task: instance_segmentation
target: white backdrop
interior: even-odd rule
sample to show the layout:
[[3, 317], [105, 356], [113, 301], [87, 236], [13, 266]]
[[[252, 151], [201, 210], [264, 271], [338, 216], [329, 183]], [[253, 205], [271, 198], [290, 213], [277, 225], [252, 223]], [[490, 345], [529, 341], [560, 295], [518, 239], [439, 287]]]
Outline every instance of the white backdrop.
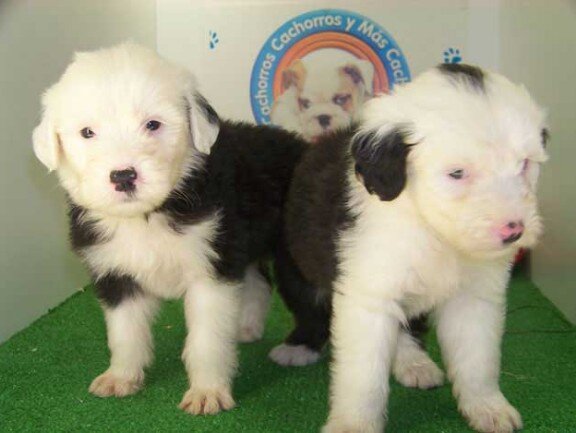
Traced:
[[[444, 51], [450, 48], [458, 49], [464, 61], [499, 70], [515, 80], [525, 83], [540, 102], [549, 108], [552, 139], [550, 149], [551, 159], [544, 169], [541, 193], [546, 232], [541, 245], [534, 253], [534, 280], [571, 320], [576, 321], [576, 202], [576, 179], [574, 175], [576, 124], [576, 87], [573, 82], [576, 72], [576, 6], [573, 0], [241, 0], [105, 0], [87, 3], [74, 0], [2, 0], [0, 4], [0, 52], [3, 62], [0, 71], [0, 125], [3, 131], [0, 179], [0, 194], [4, 204], [0, 209], [0, 342], [62, 301], [88, 280], [80, 264], [69, 251], [63, 195], [56, 185], [56, 179], [34, 160], [31, 147], [31, 132], [39, 117], [40, 92], [56, 80], [74, 51], [105, 46], [131, 39], [158, 48], [162, 54], [194, 70], [206, 95], [223, 116], [253, 121], [249, 91], [250, 75], [256, 56], [269, 36], [290, 18], [318, 8], [346, 9], [371, 18], [393, 36], [405, 55], [412, 76], [444, 60]], [[218, 42], [210, 49], [211, 31], [216, 33]]]
[[79, 261], [70, 251], [64, 195], [58, 186], [55, 174], [48, 175], [46, 168], [34, 158], [31, 139], [32, 130], [39, 121], [41, 93], [58, 79], [75, 51], [92, 49], [117, 43], [130, 38], [151, 47], [155, 46], [155, 0], [102, 0], [95, 2], [72, 0], [1, 0], [0, 5], [0, 126], [2, 133], [0, 140], [0, 196], [2, 203], [0, 207], [0, 343], [24, 327], [88, 283], [88, 279]]
[[[301, 14], [320, 9], [342, 9], [366, 16], [384, 28], [396, 41], [406, 57], [412, 76], [444, 61], [444, 52], [451, 48], [457, 50], [466, 62], [482, 64], [486, 67], [496, 68], [498, 61], [498, 0], [443, 0], [439, 1], [395, 0], [357, 0], [347, 1], [291, 0], [254, 0], [250, 1], [232, 0], [163, 0], [157, 3], [157, 48], [161, 54], [190, 68], [198, 77], [202, 91], [218, 112], [226, 117], [254, 121], [250, 105], [250, 75], [258, 53], [271, 34], [286, 22]], [[217, 43], [210, 44], [214, 32], [218, 39]]]

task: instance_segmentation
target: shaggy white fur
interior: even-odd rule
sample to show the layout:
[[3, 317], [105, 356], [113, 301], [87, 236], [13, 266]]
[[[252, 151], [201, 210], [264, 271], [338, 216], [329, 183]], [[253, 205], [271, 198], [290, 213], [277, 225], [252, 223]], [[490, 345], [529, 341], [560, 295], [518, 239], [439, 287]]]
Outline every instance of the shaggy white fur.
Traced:
[[[183, 192], [179, 189], [186, 176], [196, 170], [204, 170], [202, 162], [219, 135], [219, 124], [197, 93], [195, 80], [190, 72], [161, 58], [146, 48], [128, 43], [111, 48], [77, 55], [58, 82], [45, 92], [43, 117], [33, 136], [35, 154], [48, 168], [56, 171], [73, 204], [84, 209], [75, 224], [83, 225], [82, 235], [91, 241], [76, 248], [94, 276], [96, 284], [110, 278], [123, 279], [110, 290], [108, 302], [103, 301], [111, 356], [109, 369], [93, 381], [89, 391], [101, 397], [114, 396], [122, 397], [137, 392], [143, 384], [145, 367], [153, 360], [153, 344], [150, 328], [160, 299], [184, 297], [188, 335], [182, 356], [189, 376], [190, 387], [180, 406], [192, 414], [213, 413], [233, 407], [231, 384], [236, 367], [236, 348], [239, 315], [242, 307], [241, 340], [250, 341], [261, 337], [269, 296], [269, 286], [253, 265], [245, 276], [244, 306], [240, 306], [240, 283], [230, 283], [216, 275], [213, 264], [218, 258], [213, 241], [222, 229], [219, 209], [193, 223], [176, 227], [169, 213], [157, 211], [170, 194], [181, 195], [186, 205], [196, 200], [196, 191]], [[113, 174], [134, 176], [128, 181], [113, 181]]]
[[[494, 73], [484, 72], [483, 86], [475, 86], [462, 75], [452, 75], [435, 68], [396, 90], [394, 94], [373, 99], [366, 104], [359, 135], [372, 134], [375, 154], [382, 138], [395, 129], [407, 131], [410, 150], [407, 165], [407, 186], [399, 197], [391, 201], [381, 201], [378, 196], [370, 194], [352, 171], [349, 175], [350, 190], [349, 206], [357, 214], [356, 225], [342, 233], [338, 247], [341, 266], [335, 289], [332, 340], [334, 351], [330, 415], [323, 433], [380, 432], [384, 425], [389, 375], [396, 346], [400, 351], [396, 360], [407, 357], [427, 368], [421, 377], [413, 378], [409, 368], [397, 362], [394, 371], [400, 382], [413, 386], [427, 387], [441, 383], [443, 375], [402, 336], [398, 342], [398, 325], [423, 312], [433, 311], [437, 319], [439, 341], [459, 408], [472, 427], [482, 432], [509, 432], [522, 427], [521, 417], [499, 390], [500, 343], [503, 331], [506, 289], [511, 262], [518, 248], [533, 246], [542, 230], [535, 195], [540, 162], [547, 160], [542, 138], [545, 115], [523, 88]], [[523, 229], [520, 238], [508, 243], [510, 222]]]

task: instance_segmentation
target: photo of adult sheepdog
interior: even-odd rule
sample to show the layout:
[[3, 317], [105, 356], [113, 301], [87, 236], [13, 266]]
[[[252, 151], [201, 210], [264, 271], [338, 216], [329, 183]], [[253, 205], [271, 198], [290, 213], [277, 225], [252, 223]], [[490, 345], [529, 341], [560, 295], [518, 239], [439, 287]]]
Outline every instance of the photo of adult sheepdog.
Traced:
[[191, 72], [165, 60], [146, 48], [129, 43], [98, 51], [78, 53], [58, 82], [44, 93], [42, 120], [33, 133], [35, 154], [46, 167], [56, 171], [70, 202], [70, 235], [73, 248], [89, 268], [105, 315], [111, 366], [91, 383], [90, 392], [100, 397], [125, 396], [137, 392], [144, 383], [144, 369], [151, 363], [153, 355], [150, 326], [161, 299], [183, 298], [188, 332], [182, 357], [191, 384], [179, 407], [193, 414], [212, 414], [234, 407], [231, 385], [236, 367], [236, 340], [251, 341], [261, 336], [270, 293], [269, 285], [259, 271], [258, 262], [272, 254], [280, 231], [281, 212], [291, 174], [304, 142], [283, 130], [222, 121], [199, 92]]
[[287, 204], [285, 252], [278, 273], [280, 291], [295, 316], [296, 328], [285, 343], [272, 350], [270, 357], [282, 365], [300, 365], [315, 361], [327, 338], [330, 319], [333, 362], [331, 367], [330, 412], [324, 433], [381, 433], [384, 428], [391, 372], [402, 385], [425, 388], [441, 385], [444, 375], [420, 345], [407, 333], [406, 321], [430, 313], [434, 316], [441, 351], [460, 411], [475, 431], [506, 433], [522, 427], [521, 416], [499, 389], [500, 350], [505, 314], [506, 290], [512, 260], [519, 247], [533, 247], [542, 229], [535, 196], [540, 164], [547, 159], [545, 147], [548, 136], [544, 114], [525, 89], [500, 75], [467, 65], [441, 65], [391, 93], [366, 102], [360, 126], [328, 136], [306, 151], [295, 171]]

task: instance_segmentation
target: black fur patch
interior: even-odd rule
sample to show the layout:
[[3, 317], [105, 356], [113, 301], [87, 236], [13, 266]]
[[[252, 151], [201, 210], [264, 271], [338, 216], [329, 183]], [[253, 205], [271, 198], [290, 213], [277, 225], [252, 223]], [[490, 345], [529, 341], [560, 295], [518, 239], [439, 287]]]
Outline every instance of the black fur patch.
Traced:
[[319, 291], [320, 297], [331, 296], [332, 285], [337, 272], [338, 261], [336, 253], [337, 241], [340, 232], [354, 224], [355, 217], [347, 207], [348, 195], [348, 186], [347, 175], [353, 162], [349, 150], [349, 141], [354, 133], [351, 128], [326, 136], [308, 150], [295, 170], [287, 204], [286, 221], [286, 239], [290, 253], [305, 279]]
[[330, 295], [330, 291], [320, 291], [303, 276], [287, 249], [284, 241], [280, 242], [274, 263], [276, 280], [280, 295], [288, 308], [294, 315], [295, 321], [295, 328], [286, 339], [286, 343], [292, 345], [304, 345], [313, 350], [320, 351], [325, 345], [329, 337], [330, 321], [332, 310]]
[[455, 80], [462, 82], [464, 82], [476, 90], [485, 92], [485, 75], [482, 69], [478, 68], [478, 67], [465, 64], [456, 64], [447, 63], [438, 65], [438, 69], [445, 74]]
[[86, 213], [86, 209], [73, 203], [69, 199], [69, 210], [68, 214], [69, 220], [69, 235], [72, 248], [77, 251], [104, 241], [101, 235], [96, 228], [96, 225], [94, 221], [85, 219]]
[[380, 137], [374, 131], [355, 137], [352, 146], [352, 154], [355, 160], [355, 169], [370, 194], [377, 194], [381, 200], [386, 201], [394, 200], [401, 193], [405, 186], [407, 178], [407, 159], [410, 147], [406, 142], [407, 132], [406, 128], [399, 127], [392, 130], [384, 136]]
[[157, 211], [170, 217], [170, 226], [178, 233], [182, 233], [185, 227], [201, 222], [217, 213], [220, 217], [217, 234], [211, 245], [219, 257], [212, 262], [217, 276], [226, 280], [239, 280], [243, 278], [247, 266], [251, 263], [272, 255], [280, 234], [282, 212], [293, 170], [306, 144], [299, 136], [276, 128], [221, 121], [219, 135], [209, 155], [205, 156], [204, 165], [186, 178], [178, 191], [173, 191], [168, 198]]
[[94, 284], [96, 295], [106, 306], [112, 308], [117, 306], [125, 299], [133, 297], [141, 293], [141, 288], [137, 282], [132, 277], [114, 272], [110, 272], [94, 280]]
[[220, 258], [214, 263], [217, 274], [228, 279], [236, 279], [243, 275], [248, 264], [273, 254], [281, 232], [283, 209], [294, 169], [307, 143], [298, 136], [280, 129], [237, 123], [226, 123], [221, 126], [219, 137], [211, 152], [207, 167], [211, 179], [215, 180], [222, 211], [221, 230], [212, 245]]
[[170, 226], [176, 233], [183, 234], [185, 226], [201, 223], [212, 215], [216, 209], [213, 200], [210, 200], [206, 190], [209, 178], [206, 172], [201, 169], [188, 175], [181, 183], [178, 189], [172, 191], [163, 203], [155, 212], [164, 214], [168, 217]]
[[541, 139], [542, 145], [545, 149], [547, 147], [550, 137], [550, 133], [548, 129], [547, 128], [543, 128], [541, 132]]
[[[356, 216], [348, 207], [348, 174], [354, 163], [350, 150], [350, 143], [356, 130], [352, 127], [325, 137], [305, 152], [295, 171], [286, 206], [285, 237], [280, 243], [276, 261], [276, 275], [279, 292], [295, 318], [295, 328], [285, 341], [292, 345], [304, 345], [317, 352], [324, 346], [329, 336], [332, 303], [333, 285], [338, 273], [338, 240], [342, 232], [354, 227]], [[407, 330], [421, 343], [422, 334], [425, 330], [425, 319], [411, 320]], [[395, 137], [388, 137], [392, 142], [401, 141], [403, 149], [407, 150], [401, 131], [396, 131]]]
[[424, 336], [428, 332], [429, 328], [428, 321], [428, 314], [422, 314], [420, 315], [409, 319], [408, 326], [405, 328], [417, 342], [421, 348], [425, 348]]
[[200, 93], [195, 93], [195, 101], [197, 105], [201, 110], [203, 114], [210, 124], [219, 124], [220, 120], [216, 112], [213, 108], [208, 102]]

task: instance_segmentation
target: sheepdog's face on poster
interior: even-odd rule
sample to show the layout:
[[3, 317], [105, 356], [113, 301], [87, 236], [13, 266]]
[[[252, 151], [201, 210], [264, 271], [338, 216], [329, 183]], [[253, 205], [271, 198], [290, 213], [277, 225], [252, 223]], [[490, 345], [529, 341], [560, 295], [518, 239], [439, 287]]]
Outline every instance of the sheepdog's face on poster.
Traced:
[[372, 96], [372, 86], [375, 67], [367, 60], [344, 57], [335, 57], [331, 50], [325, 53], [318, 52], [302, 60], [296, 60], [282, 72], [282, 81], [283, 93], [277, 100], [271, 117], [274, 124], [299, 132], [307, 141], [315, 142], [324, 134], [349, 125], [359, 115], [362, 104]]
[[[536, 104], [525, 89], [496, 74], [483, 74], [471, 69], [470, 75], [452, 71], [448, 64], [421, 76], [409, 86], [398, 88], [394, 95], [369, 101], [366, 108], [365, 133], [372, 132], [363, 153], [368, 158], [372, 158], [369, 142], [377, 136], [387, 136], [386, 145], [378, 148], [389, 154], [388, 164], [391, 160], [404, 161], [405, 168], [389, 171], [389, 176], [405, 177], [406, 193], [412, 198], [421, 216], [440, 236], [459, 249], [471, 255], [480, 257], [506, 255], [518, 248], [533, 246], [542, 230], [535, 194], [540, 166], [547, 158], [545, 150], [548, 133], [545, 124], [545, 114]], [[397, 189], [403, 188], [404, 181], [396, 180]], [[388, 195], [396, 195], [400, 191], [387, 191]], [[384, 199], [391, 199], [383, 191]]]
[[43, 98], [43, 118], [33, 135], [35, 155], [51, 170], [57, 170], [61, 182], [74, 202], [89, 209], [106, 215], [127, 216], [150, 212], [161, 204], [195, 162], [200, 160], [202, 152], [208, 152], [218, 133], [218, 125], [205, 110], [202, 99], [195, 91], [195, 80], [188, 71], [162, 60], [148, 49], [130, 44], [123, 44], [113, 49], [78, 54], [59, 81], [46, 92]]

